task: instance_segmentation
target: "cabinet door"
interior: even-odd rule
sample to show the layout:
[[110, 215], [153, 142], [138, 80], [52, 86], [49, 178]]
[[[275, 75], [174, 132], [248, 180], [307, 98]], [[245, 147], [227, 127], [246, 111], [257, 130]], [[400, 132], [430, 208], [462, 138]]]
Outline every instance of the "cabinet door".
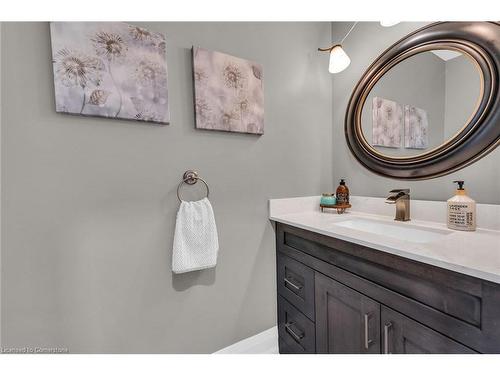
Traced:
[[382, 311], [381, 315], [383, 336], [383, 353], [390, 354], [452, 354], [475, 353], [474, 351], [443, 335], [419, 323], [382, 305]]
[[380, 304], [365, 296], [317, 272], [315, 278], [316, 324], [316, 349], [318, 353], [351, 354], [380, 353]]

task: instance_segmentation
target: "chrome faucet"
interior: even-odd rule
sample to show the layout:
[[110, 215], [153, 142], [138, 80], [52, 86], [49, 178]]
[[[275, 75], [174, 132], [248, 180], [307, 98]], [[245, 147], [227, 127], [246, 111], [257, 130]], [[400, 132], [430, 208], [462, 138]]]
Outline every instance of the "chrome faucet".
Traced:
[[386, 203], [391, 204], [396, 204], [396, 210], [395, 221], [410, 221], [410, 189], [395, 189], [390, 191], [390, 195], [386, 198]]

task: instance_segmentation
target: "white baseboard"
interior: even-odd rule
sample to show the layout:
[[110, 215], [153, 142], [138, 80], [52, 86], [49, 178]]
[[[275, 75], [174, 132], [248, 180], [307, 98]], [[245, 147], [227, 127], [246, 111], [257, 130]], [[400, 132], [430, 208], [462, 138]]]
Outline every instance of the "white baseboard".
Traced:
[[243, 340], [224, 348], [214, 353], [215, 354], [279, 354], [278, 343], [278, 336], [277, 325], [269, 329]]

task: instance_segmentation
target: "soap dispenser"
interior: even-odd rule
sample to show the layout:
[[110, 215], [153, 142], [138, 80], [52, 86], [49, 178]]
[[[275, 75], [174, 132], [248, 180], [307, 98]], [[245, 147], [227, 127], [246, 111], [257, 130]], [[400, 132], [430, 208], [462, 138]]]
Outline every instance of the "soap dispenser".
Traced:
[[461, 180], [453, 182], [459, 185], [456, 191], [456, 195], [451, 198], [447, 201], [447, 224], [450, 229], [466, 231], [472, 231], [476, 230], [476, 204], [474, 200], [467, 196], [464, 187], [464, 181]]
[[339, 185], [336, 190], [336, 194], [337, 202], [338, 205], [345, 205], [349, 204], [349, 190], [345, 183], [345, 179], [341, 179]]

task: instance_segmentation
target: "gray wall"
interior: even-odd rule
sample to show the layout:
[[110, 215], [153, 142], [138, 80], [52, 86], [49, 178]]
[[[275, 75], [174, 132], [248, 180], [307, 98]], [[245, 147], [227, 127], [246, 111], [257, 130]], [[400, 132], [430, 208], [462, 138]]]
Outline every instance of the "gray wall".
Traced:
[[[500, 204], [500, 167], [500, 148], [470, 166], [452, 174], [431, 180], [408, 182], [381, 177], [369, 171], [360, 165], [351, 154], [346, 143], [344, 133], [344, 121], [345, 111], [349, 98], [354, 87], [372, 61], [384, 51], [389, 46], [410, 32], [426, 24], [404, 22], [392, 27], [384, 28], [377, 22], [363, 22], [358, 24], [344, 43], [344, 47], [351, 60], [350, 66], [344, 71], [333, 76], [333, 164], [333, 185], [337, 186], [339, 178], [346, 178], [352, 194], [385, 197], [390, 189], [401, 187], [410, 187], [413, 198], [431, 200], [445, 200], [454, 194], [454, 186], [451, 182], [457, 179], [464, 179], [470, 196], [480, 203]], [[332, 24], [332, 41], [340, 41], [352, 24], [346, 21]]]
[[445, 140], [456, 134], [465, 124], [475, 110], [480, 93], [480, 77], [476, 69], [471, 61], [463, 55], [458, 57], [451, 59], [446, 62], [446, 78], [445, 121], [444, 132]]
[[[2, 83], [1, 85], [2, 79], [1, 75], [2, 47], [1, 49], [2, 43], [2, 34], [3, 22], [0, 22], [0, 196], [1, 198], [2, 185], [1, 166], [2, 160], [1, 155], [2, 135], [1, 137], [2, 132], [1, 119], [2, 108], [1, 91]], [[1, 256], [2, 252], [2, 245], [1, 247], [2, 239], [2, 219], [0, 214], [0, 347], [2, 347], [2, 300], [1, 296], [2, 284], [1, 278], [2, 268]], [[2, 212], [2, 199], [0, 199], [0, 213]]]
[[[10, 23], [4, 25], [2, 36], [2, 209], [2, 256], [2, 341], [4, 347], [21, 346], [66, 347], [72, 352], [211, 352], [275, 325], [275, 258], [273, 230], [267, 218], [267, 199], [274, 197], [316, 195], [331, 188], [333, 168], [331, 146], [332, 93], [330, 76], [327, 70], [328, 56], [316, 52], [317, 47], [330, 45], [331, 23], [154, 23], [141, 25], [167, 34], [171, 126], [161, 127], [125, 121], [78, 117], [55, 113], [48, 23]], [[265, 134], [260, 136], [194, 130], [190, 48], [194, 44], [260, 62], [264, 68], [265, 102]], [[216, 269], [173, 276], [170, 269], [172, 237], [178, 203], [175, 192], [183, 171], [196, 168], [210, 185], [212, 202], [218, 224], [220, 245], [219, 261]]]
[[[426, 110], [429, 124], [429, 143], [428, 150], [443, 144], [445, 95], [445, 62], [433, 53], [426, 51], [402, 62], [394, 67], [374, 85], [368, 96], [362, 111], [362, 122], [363, 132], [369, 144], [372, 144], [372, 101], [374, 97], [380, 97], [398, 102], [402, 107], [404, 117], [404, 105], [411, 105]], [[404, 156], [422, 153], [422, 150], [404, 148], [404, 131], [401, 135], [402, 139], [401, 148], [391, 148], [375, 146], [378, 151], [386, 155]]]

